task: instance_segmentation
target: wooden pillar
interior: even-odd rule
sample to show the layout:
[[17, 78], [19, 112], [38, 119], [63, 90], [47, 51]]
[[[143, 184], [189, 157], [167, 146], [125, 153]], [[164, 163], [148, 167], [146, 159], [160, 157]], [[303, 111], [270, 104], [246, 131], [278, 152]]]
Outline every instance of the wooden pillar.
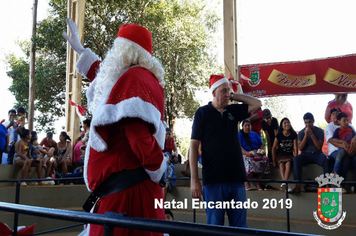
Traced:
[[[36, 59], [35, 54], [35, 45], [33, 41], [33, 39], [31, 39], [30, 54], [30, 58], [29, 79], [29, 95], [28, 116], [28, 127], [30, 131], [34, 130], [33, 124], [34, 126], [34, 110], [35, 90], [35, 63]], [[33, 3], [33, 7], [32, 12], [33, 12], [32, 33], [32, 38], [34, 38], [36, 34], [37, 14], [37, 10], [38, 0], [34, 0]]]
[[228, 79], [230, 73], [228, 69], [229, 68], [234, 79], [239, 81], [238, 65], [237, 50], [237, 19], [236, 14], [237, 8], [236, 0], [223, 0], [223, 11], [224, 33], [224, 51], [225, 71], [225, 75]]
[[[66, 131], [72, 140], [72, 146], [76, 140], [79, 136], [80, 132], [80, 120], [77, 114], [76, 115], [75, 107], [70, 105], [69, 100], [71, 100], [79, 105], [81, 105], [82, 76], [76, 72], [75, 67], [76, 61], [78, 60], [78, 56], [67, 42], [67, 55], [66, 88], [66, 107], [65, 111], [66, 123]], [[83, 44], [84, 34], [84, 24], [85, 14], [84, 16], [85, 8], [85, 0], [68, 0], [68, 18], [72, 18], [73, 21], [77, 24], [79, 35], [80, 40]], [[67, 29], [67, 34], [70, 35], [69, 29]], [[72, 147], [73, 151], [74, 147]]]

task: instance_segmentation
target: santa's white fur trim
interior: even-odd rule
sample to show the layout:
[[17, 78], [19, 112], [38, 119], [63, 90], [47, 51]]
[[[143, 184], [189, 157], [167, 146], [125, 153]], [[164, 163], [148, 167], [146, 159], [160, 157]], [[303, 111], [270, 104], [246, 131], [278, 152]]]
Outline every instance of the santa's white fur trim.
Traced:
[[124, 100], [119, 103], [115, 104], [107, 104], [99, 106], [96, 111], [91, 122], [90, 137], [89, 143], [92, 148], [99, 152], [107, 151], [107, 145], [97, 132], [95, 128], [98, 126], [102, 126], [115, 123], [119, 121], [124, 118], [139, 118], [146, 122], [151, 124], [155, 126], [156, 131], [154, 135], [160, 147], [164, 150], [165, 134], [166, 133], [163, 122], [159, 119], [161, 118], [161, 114], [157, 108], [150, 103], [144, 101], [138, 97], [133, 97], [128, 99]]
[[94, 89], [96, 85], [96, 80], [94, 80], [90, 85], [86, 92], [87, 102], [87, 104], [89, 104], [93, 101], [94, 97]]
[[[88, 225], [84, 225], [84, 227], [83, 231], [79, 234], [77, 235], [80, 236], [89, 236], [90, 232], [90, 224], [86, 224]], [[92, 210], [91, 213], [93, 213]]]
[[160, 62], [143, 48], [137, 44], [127, 39], [119, 37], [115, 39], [113, 46], [108, 52], [105, 58], [101, 64], [95, 80], [97, 80], [96, 84], [94, 88], [94, 97], [93, 101], [89, 105], [89, 109], [91, 113], [95, 113], [96, 108], [99, 107], [100, 102], [103, 100], [103, 96], [107, 90], [111, 90], [118, 80], [123, 71], [133, 65], [137, 65], [142, 67], [152, 72], [159, 83], [164, 88], [164, 71], [162, 66]]
[[89, 71], [91, 66], [94, 62], [99, 60], [98, 56], [94, 54], [91, 50], [87, 48], [81, 54], [76, 64], [76, 68], [77, 72], [86, 77]]
[[[87, 170], [90, 154], [90, 146], [88, 145], [87, 144], [85, 152], [84, 165], [83, 177], [87, 188], [89, 192], [93, 192], [92, 191], [89, 187], [88, 179]], [[89, 139], [90, 141], [90, 138]]]
[[161, 164], [160, 168], [154, 171], [151, 171], [147, 169], [145, 169], [146, 173], [149, 175], [151, 180], [156, 183], [159, 183], [160, 179], [161, 179], [164, 172], [166, 171], [167, 167], [168, 158], [162, 153], [163, 157], [163, 160]]
[[229, 83], [229, 80], [228, 79], [224, 77], [225, 78], [222, 78], [216, 82], [210, 87], [210, 91], [213, 92], [216, 88], [225, 83]]

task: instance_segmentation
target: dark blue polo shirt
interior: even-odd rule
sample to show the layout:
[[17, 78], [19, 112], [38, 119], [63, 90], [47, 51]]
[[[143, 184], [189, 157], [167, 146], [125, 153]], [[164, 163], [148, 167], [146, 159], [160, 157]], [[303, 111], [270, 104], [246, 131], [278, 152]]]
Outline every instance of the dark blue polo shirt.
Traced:
[[239, 139], [237, 126], [239, 121], [245, 120], [248, 116], [248, 105], [244, 104], [234, 104], [226, 106], [222, 113], [221, 113], [213, 107], [211, 101], [209, 104], [200, 108], [196, 111], [193, 123], [191, 139], [200, 140], [202, 147], [203, 180], [203, 185], [219, 183], [242, 182], [246, 181], [246, 176], [243, 158]]

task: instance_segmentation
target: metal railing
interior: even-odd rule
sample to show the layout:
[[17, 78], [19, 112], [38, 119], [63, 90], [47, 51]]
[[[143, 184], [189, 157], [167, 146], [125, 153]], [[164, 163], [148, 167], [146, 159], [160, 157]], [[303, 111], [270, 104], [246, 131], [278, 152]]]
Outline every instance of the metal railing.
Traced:
[[[16, 183], [15, 192], [15, 204], [19, 204], [20, 198], [20, 188], [21, 182], [31, 182], [50, 181], [62, 181], [81, 180], [82, 182], [83, 178], [84, 177], [74, 177], [70, 178], [65, 178], [45, 179], [16, 179], [0, 180], [0, 183]], [[14, 217], [14, 222], [13, 226], [14, 230], [14, 235], [17, 235], [18, 221], [18, 213], [15, 212]], [[64, 228], [60, 228], [57, 230], [51, 230], [54, 231], [62, 230]], [[68, 226], [70, 227], [74, 227], [79, 226], [77, 225], [75, 226]]]
[[104, 236], [113, 236], [115, 227], [139, 230], [144, 231], [157, 232], [191, 236], [209, 235], [230, 236], [253, 236], [251, 235], [278, 236], [309, 235], [311, 234], [289, 233], [277, 231], [252, 229], [244, 228], [219, 226], [169, 221], [140, 218], [136, 218], [124, 216], [124, 214], [109, 212], [103, 214], [99, 214], [55, 209], [39, 207], [8, 203], [0, 202], [0, 210], [10, 212], [14, 212], [18, 214], [24, 214], [55, 219], [100, 225], [104, 226]]
[[[12, 182], [16, 183], [15, 204], [19, 204], [20, 194], [20, 186], [21, 182], [32, 182], [45, 181], [49, 181], [49, 179], [14, 179], [12, 180], [0, 180], [0, 183], [7, 182]], [[286, 183], [286, 189], [288, 189], [288, 184], [296, 183], [305, 184], [316, 184], [318, 181], [308, 181], [286, 180], [281, 180], [261, 179], [249, 179], [248, 182], [281, 183]], [[75, 177], [73, 178], [62, 178], [50, 179], [50, 181], [66, 181], [83, 180], [83, 177]], [[17, 233], [18, 219], [18, 214], [21, 212], [17, 210], [12, 212], [15, 212], [14, 219], [14, 235], [18, 234]], [[290, 232], [290, 217], [289, 212], [290, 210], [286, 208], [287, 233]], [[52, 232], [58, 230], [66, 229], [72, 227], [76, 227], [79, 225], [75, 225], [71, 226], [65, 227], [49, 231], [47, 232]], [[181, 180], [190, 180], [190, 177], [178, 177], [170, 179]], [[197, 222], [196, 221], [196, 211], [197, 210], [193, 209], [193, 223]], [[356, 184], [356, 181], [343, 181], [343, 184]], [[289, 199], [289, 194], [287, 190], [285, 193], [285, 199]], [[75, 212], [76, 215], [79, 212]], [[161, 232], [160, 230], [155, 232]], [[35, 235], [43, 234], [39, 233]], [[287, 235], [293, 235], [292, 233]], [[77, 221], [76, 219], [72, 221]], [[88, 221], [87, 223], [92, 223]], [[196, 223], [192, 225], [197, 225]], [[245, 235], [244, 233], [240, 235]], [[27, 213], [22, 213], [25, 214]], [[126, 227], [121, 227], [124, 228]], [[250, 235], [252, 234], [247, 234]], [[297, 234], [300, 235], [302, 234]]]

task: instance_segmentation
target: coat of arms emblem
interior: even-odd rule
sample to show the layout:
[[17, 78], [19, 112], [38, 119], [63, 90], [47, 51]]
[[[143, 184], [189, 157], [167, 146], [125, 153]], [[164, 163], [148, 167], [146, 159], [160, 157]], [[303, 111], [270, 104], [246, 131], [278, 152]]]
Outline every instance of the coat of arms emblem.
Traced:
[[250, 73], [250, 80], [248, 80], [248, 84], [252, 87], [256, 87], [261, 82], [260, 75], [260, 68], [256, 67], [253, 67], [249, 69]]
[[[330, 174], [321, 175], [315, 179], [319, 182], [318, 195], [318, 210], [313, 212], [314, 217], [318, 224], [320, 226], [325, 229], [332, 230], [338, 228], [342, 223], [346, 216], [346, 212], [342, 212], [342, 188], [340, 188], [340, 184], [344, 178], [336, 174], [336, 175], [332, 173]], [[325, 188], [320, 188], [326, 185], [332, 185], [337, 186], [337, 188], [333, 187]], [[335, 224], [329, 224], [334, 222], [338, 222]], [[328, 223], [326, 224], [322, 222]]]

